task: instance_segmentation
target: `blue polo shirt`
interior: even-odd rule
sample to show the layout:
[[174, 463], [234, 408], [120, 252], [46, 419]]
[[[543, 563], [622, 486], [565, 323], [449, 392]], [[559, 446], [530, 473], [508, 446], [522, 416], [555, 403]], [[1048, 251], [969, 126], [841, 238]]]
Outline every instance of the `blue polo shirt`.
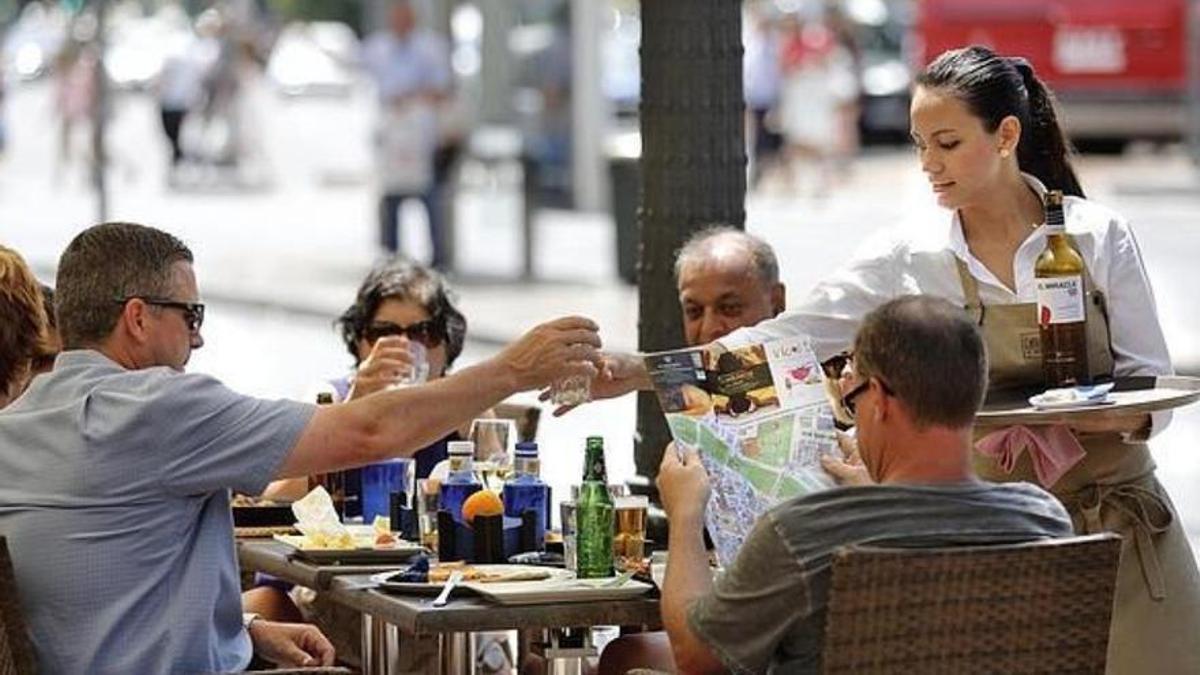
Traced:
[[95, 350], [61, 353], [51, 373], [37, 377], [23, 396], [0, 412], [0, 533], [8, 537], [22, 608], [29, 622], [41, 669], [46, 673], [175, 673], [229, 671], [244, 669], [253, 654], [249, 638], [242, 626], [240, 589], [229, 505], [230, 489], [256, 495], [270, 481], [313, 414], [314, 406], [288, 401], [267, 401], [237, 394], [209, 376], [180, 373], [164, 367], [129, 371]]

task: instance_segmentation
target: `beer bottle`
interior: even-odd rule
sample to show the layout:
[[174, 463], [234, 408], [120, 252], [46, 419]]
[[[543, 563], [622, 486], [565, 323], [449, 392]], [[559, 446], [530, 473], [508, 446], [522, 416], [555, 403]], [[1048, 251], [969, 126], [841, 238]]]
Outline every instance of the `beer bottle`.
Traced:
[[604, 455], [603, 438], [591, 435], [586, 442], [585, 470], [576, 505], [576, 537], [577, 577], [583, 578], [613, 577], [613, 541], [615, 518], [614, 503], [608, 491]]
[[[308, 486], [310, 491], [319, 485], [325, 488], [329, 495], [336, 511], [340, 519], [345, 520], [345, 473], [340, 470], [334, 470], [329, 472], [310, 475], [308, 481]], [[332, 393], [328, 392], [319, 392], [316, 398], [316, 403], [321, 406], [332, 405], [334, 401]]]
[[1062, 192], [1057, 190], [1047, 192], [1045, 207], [1046, 247], [1035, 263], [1035, 273], [1038, 319], [1043, 370], [1046, 387], [1075, 386], [1089, 381], [1086, 338], [1085, 290], [1083, 281], [1084, 265], [1082, 257], [1072, 246], [1066, 234]]

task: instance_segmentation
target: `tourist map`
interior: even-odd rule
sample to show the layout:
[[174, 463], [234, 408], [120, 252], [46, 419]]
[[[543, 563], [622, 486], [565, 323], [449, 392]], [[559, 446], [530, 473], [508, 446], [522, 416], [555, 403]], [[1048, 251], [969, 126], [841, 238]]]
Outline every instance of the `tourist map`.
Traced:
[[821, 455], [838, 452], [833, 413], [826, 390], [826, 378], [807, 338], [795, 337], [734, 349], [695, 349], [649, 354], [645, 360], [676, 445], [696, 449], [708, 473], [713, 493], [706, 511], [706, 524], [721, 566], [729, 565], [758, 517], [780, 501], [832, 487], [834, 483], [819, 465]]

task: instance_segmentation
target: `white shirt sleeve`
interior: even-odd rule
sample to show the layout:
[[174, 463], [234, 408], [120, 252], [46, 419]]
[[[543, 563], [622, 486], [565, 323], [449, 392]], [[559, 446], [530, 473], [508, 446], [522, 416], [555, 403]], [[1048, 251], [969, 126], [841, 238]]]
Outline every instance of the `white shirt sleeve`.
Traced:
[[871, 311], [897, 295], [899, 286], [895, 242], [886, 232], [870, 239], [857, 251], [852, 259], [828, 278], [818, 283], [798, 307], [754, 326], [740, 329], [720, 339], [722, 346], [731, 349], [759, 342], [802, 334], [810, 337], [818, 358], [823, 360], [850, 348], [862, 318]]
[[[1103, 284], [1106, 289], [1111, 343], [1115, 361], [1114, 376], [1170, 375], [1174, 372], [1166, 342], [1158, 317], [1155, 299], [1136, 238], [1131, 228], [1122, 218], [1113, 217], [1108, 228], [1104, 252], [1108, 259], [1107, 278]], [[1152, 413], [1151, 427], [1146, 438], [1154, 436], [1168, 426], [1172, 416], [1169, 410]]]

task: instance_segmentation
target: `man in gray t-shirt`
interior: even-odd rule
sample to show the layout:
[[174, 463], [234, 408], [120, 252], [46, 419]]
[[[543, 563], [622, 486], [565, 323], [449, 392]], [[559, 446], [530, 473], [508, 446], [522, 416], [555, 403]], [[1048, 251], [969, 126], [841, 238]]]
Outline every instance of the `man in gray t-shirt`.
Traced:
[[971, 427], [986, 388], [986, 354], [977, 329], [960, 309], [930, 296], [909, 296], [887, 303], [867, 316], [855, 341], [853, 367], [844, 384], [843, 405], [856, 421], [857, 444], [847, 461], [825, 460], [825, 468], [848, 486], [783, 502], [757, 521], [734, 562], [713, 582], [701, 534], [709, 490], [706, 473], [694, 451], [680, 453], [669, 446], [657, 478], [670, 525], [668, 567], [663, 590], [662, 613], [674, 662], [683, 673], [819, 672], [831, 556], [841, 546], [860, 544], [908, 547], [1000, 543], [1071, 535], [1071, 521], [1062, 506], [1044, 490], [1029, 484], [996, 485], [976, 480], [971, 467]]
[[305, 476], [413, 453], [516, 391], [539, 388], [565, 376], [595, 374], [596, 326], [584, 318], [564, 318], [535, 328], [492, 359], [430, 384], [373, 394], [347, 404], [321, 407], [285, 401], [266, 401], [239, 395], [211, 378], [182, 372], [192, 350], [200, 347], [203, 315], [188, 247], [167, 233], [135, 224], [111, 223], [88, 228], [71, 242], [58, 264], [56, 311], [64, 348], [50, 373], [37, 377], [19, 399], [0, 412], [0, 534], [8, 539], [20, 598], [42, 672], [99, 674], [223, 672], [244, 669], [253, 655], [284, 665], [329, 665], [335, 656], [327, 640], [312, 626], [271, 622], [242, 616], [229, 501], [230, 489], [256, 494], [272, 479]]

